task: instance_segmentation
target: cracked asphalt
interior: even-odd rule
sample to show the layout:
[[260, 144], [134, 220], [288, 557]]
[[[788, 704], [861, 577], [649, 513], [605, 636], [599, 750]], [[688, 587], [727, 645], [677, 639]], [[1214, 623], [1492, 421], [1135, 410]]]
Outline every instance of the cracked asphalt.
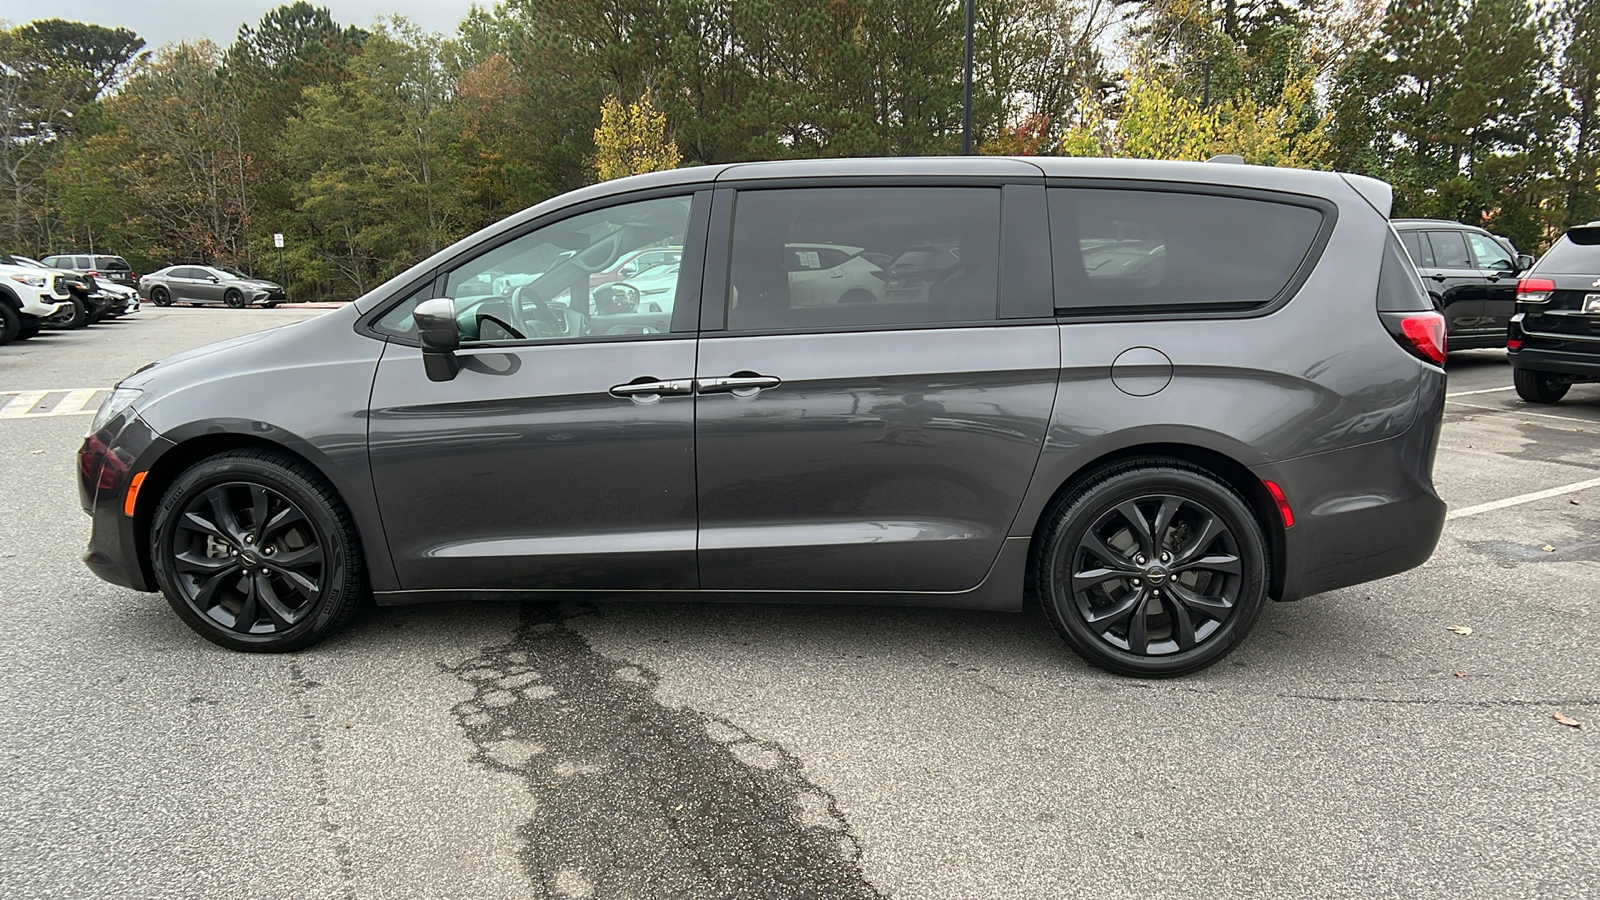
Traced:
[[[76, 505], [72, 461], [87, 416], [0, 420], [0, 893], [8, 897], [704, 898], [1590, 897], [1600, 888], [1600, 487], [1453, 518], [1432, 562], [1403, 576], [1267, 609], [1247, 643], [1216, 668], [1176, 682], [1107, 677], [1073, 658], [1038, 616], [932, 610], [700, 604], [466, 605], [372, 610], [327, 644], [286, 658], [232, 654], [193, 637], [159, 598], [99, 583], [78, 561], [89, 524]], [[1561, 405], [1534, 408], [1515, 399], [1503, 354], [1479, 350], [1452, 356], [1447, 426], [1435, 478], [1454, 510], [1584, 481], [1600, 476], [1600, 386], [1577, 387]], [[0, 347], [0, 391], [103, 388], [151, 358], [315, 312], [147, 309], [130, 321]]]

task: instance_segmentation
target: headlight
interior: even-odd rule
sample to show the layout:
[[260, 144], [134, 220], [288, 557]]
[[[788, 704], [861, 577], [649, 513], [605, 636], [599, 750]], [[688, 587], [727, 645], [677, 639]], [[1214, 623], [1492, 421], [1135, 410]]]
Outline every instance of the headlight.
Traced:
[[13, 281], [35, 287], [45, 287], [49, 282], [49, 276], [45, 275], [40, 275], [17, 273], [10, 276]]
[[118, 414], [129, 407], [141, 394], [141, 390], [117, 387], [113, 390], [102, 403], [94, 418], [89, 430], [89, 434], [97, 433], [103, 426]]

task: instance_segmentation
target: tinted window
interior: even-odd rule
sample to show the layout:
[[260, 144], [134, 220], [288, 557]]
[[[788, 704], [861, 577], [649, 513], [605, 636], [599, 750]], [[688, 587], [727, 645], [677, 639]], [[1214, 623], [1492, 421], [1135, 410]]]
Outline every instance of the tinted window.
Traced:
[[81, 256], [73, 257], [72, 269], [87, 270], [92, 268], [90, 257]]
[[[672, 197], [629, 203], [572, 216], [499, 245], [449, 272], [444, 295], [453, 299], [462, 343], [562, 339], [610, 335], [666, 333], [677, 296], [677, 278], [650, 280], [650, 273], [641, 273], [639, 283], [622, 284], [601, 273], [613, 272], [622, 258], [639, 249], [671, 249], [680, 255], [687, 230], [691, 197]], [[400, 337], [415, 335], [411, 311], [430, 292], [424, 288], [405, 299], [374, 322], [375, 329]]]
[[1377, 299], [1378, 310], [1388, 312], [1408, 312], [1429, 310], [1433, 308], [1431, 299], [1412, 263], [1403, 251], [1400, 243], [1392, 233], [1386, 244], [1380, 271]]
[[[728, 328], [735, 330], [928, 324], [993, 320], [996, 314], [999, 244], [1000, 190], [985, 188], [907, 188], [887, 188], [748, 191], [740, 193], [735, 210], [729, 293]], [[951, 266], [892, 274], [872, 260], [898, 257], [931, 244], [952, 248]]]
[[1468, 232], [1467, 238], [1477, 268], [1504, 271], [1512, 271], [1517, 267], [1511, 254], [1498, 241], [1486, 235]]
[[1434, 263], [1431, 246], [1421, 233], [1416, 231], [1401, 231], [1399, 236], [1411, 258], [1412, 262], [1418, 267], [1433, 267]]
[[1322, 213], [1312, 208], [1261, 200], [1199, 194], [1138, 190], [1052, 189], [1048, 195], [1058, 308], [1108, 308], [1194, 306], [1257, 306], [1269, 302], [1283, 290], [1308, 255], [1322, 222]]
[[1432, 248], [1435, 267], [1442, 268], [1465, 269], [1477, 268], [1472, 260], [1462, 233], [1454, 231], [1431, 231], [1426, 233]]
[[1590, 229], [1584, 228], [1571, 230], [1559, 240], [1538, 263], [1537, 269], [1540, 273], [1600, 275], [1600, 228]]
[[97, 267], [104, 270], [129, 271], [132, 270], [128, 263], [119, 257], [111, 256], [100, 256], [95, 258]]

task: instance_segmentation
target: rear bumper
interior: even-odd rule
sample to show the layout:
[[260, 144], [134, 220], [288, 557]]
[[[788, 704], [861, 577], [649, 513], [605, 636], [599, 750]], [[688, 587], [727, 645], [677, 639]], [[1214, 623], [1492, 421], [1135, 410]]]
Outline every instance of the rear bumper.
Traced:
[[[1600, 380], [1600, 343], [1594, 344], [1592, 350], [1581, 352], [1539, 346], [1534, 338], [1524, 338], [1524, 345], [1518, 350], [1508, 350], [1507, 357], [1513, 367], [1542, 372], [1574, 376], [1579, 378]], [[1561, 342], [1570, 347], [1572, 342]]]
[[1442, 377], [1425, 392], [1433, 397], [1419, 412], [1415, 423], [1405, 434], [1384, 441], [1257, 467], [1253, 472], [1282, 486], [1294, 514], [1295, 524], [1283, 530], [1283, 586], [1278, 600], [1291, 600], [1383, 578], [1415, 568], [1430, 559], [1442, 532], [1447, 507], [1434, 490], [1431, 477], [1442, 421], [1444, 395]]

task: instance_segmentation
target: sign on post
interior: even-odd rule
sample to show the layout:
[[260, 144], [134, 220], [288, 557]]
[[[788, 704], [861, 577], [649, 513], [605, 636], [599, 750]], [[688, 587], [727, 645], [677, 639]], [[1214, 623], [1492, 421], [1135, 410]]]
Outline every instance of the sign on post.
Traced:
[[275, 248], [282, 249], [284, 246], [284, 235], [281, 233], [274, 233], [273, 238]]

